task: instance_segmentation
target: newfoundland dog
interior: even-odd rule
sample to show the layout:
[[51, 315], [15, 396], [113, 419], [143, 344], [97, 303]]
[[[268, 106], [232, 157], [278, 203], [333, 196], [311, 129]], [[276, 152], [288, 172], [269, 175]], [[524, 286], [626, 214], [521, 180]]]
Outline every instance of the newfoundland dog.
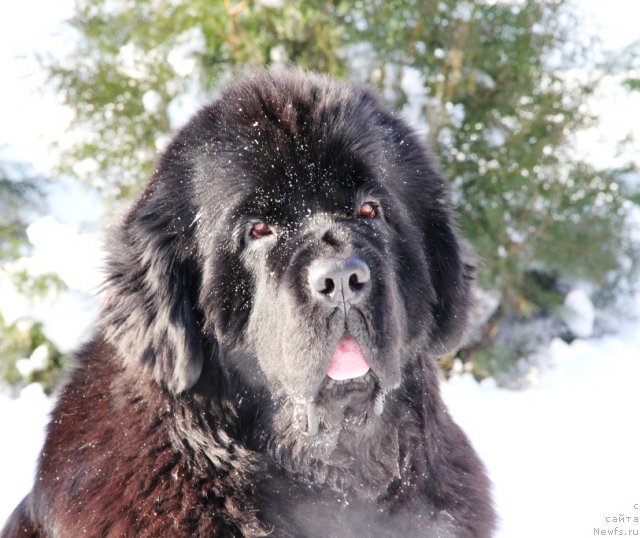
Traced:
[[323, 77], [294, 71], [257, 73], [229, 86], [215, 102], [199, 111], [171, 142], [146, 188], [109, 239], [104, 301], [94, 339], [79, 355], [77, 366], [60, 393], [50, 422], [33, 489], [13, 513], [1, 536], [88, 537], [488, 537], [495, 526], [488, 479], [466, 436], [449, 416], [440, 396], [436, 358], [456, 346], [466, 324], [472, 268], [463, 261], [448, 202], [447, 187], [415, 133], [402, 121], [385, 110], [371, 92]]

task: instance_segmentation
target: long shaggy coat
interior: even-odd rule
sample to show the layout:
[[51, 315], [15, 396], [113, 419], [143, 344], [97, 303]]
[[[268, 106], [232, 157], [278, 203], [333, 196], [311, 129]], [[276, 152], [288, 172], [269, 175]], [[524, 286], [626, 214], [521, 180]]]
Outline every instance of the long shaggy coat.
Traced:
[[3, 537], [163, 536], [278, 537], [489, 537], [495, 524], [488, 483], [482, 464], [441, 400], [435, 359], [457, 345], [466, 324], [472, 268], [464, 263], [448, 203], [447, 187], [414, 133], [366, 90], [310, 74], [284, 71], [254, 74], [228, 87], [215, 102], [199, 111], [171, 142], [146, 188], [109, 239], [104, 301], [95, 336], [78, 356], [77, 366], [60, 392], [49, 426], [32, 492], [20, 504], [1, 533]]

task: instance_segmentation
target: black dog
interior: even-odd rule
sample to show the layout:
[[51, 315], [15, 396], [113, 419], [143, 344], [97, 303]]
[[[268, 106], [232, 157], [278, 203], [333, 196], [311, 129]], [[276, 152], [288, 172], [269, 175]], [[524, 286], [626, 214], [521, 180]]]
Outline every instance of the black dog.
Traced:
[[411, 129], [383, 109], [371, 93], [318, 76], [285, 71], [256, 74], [228, 88], [216, 102], [200, 111], [170, 144], [148, 186], [110, 239], [105, 300], [96, 337], [79, 356], [79, 364], [62, 390], [50, 423], [33, 490], [12, 515], [1, 536], [77, 537], [82, 536], [209, 536], [344, 537], [416, 536], [490, 537], [494, 524], [487, 477], [467, 438], [448, 415], [439, 393], [435, 358], [455, 346], [464, 328], [469, 303], [470, 267], [463, 263], [447, 200], [447, 188]]

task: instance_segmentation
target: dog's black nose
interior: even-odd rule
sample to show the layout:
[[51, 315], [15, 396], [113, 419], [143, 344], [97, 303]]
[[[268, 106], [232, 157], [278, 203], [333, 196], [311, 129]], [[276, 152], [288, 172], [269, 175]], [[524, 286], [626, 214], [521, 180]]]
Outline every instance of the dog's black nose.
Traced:
[[353, 255], [345, 260], [334, 258], [321, 258], [312, 262], [309, 268], [309, 282], [312, 293], [315, 297], [330, 306], [348, 305], [358, 303], [370, 288], [370, 268], [363, 259]]

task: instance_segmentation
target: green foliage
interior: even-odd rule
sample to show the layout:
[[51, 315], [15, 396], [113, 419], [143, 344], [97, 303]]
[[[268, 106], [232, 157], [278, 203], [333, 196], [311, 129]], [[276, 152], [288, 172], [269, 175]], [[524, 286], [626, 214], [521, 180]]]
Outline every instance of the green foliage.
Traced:
[[[45, 333], [41, 323], [23, 319], [7, 324], [0, 313], [0, 379], [14, 388], [20, 388], [32, 382], [40, 382], [47, 393], [51, 393], [63, 375], [64, 367], [71, 363], [69, 355], [62, 352], [54, 345]], [[24, 284], [30, 288], [23, 292], [32, 297], [49, 293], [53, 287], [61, 288], [61, 283], [55, 275], [46, 275], [35, 278], [21, 275]], [[35, 353], [39, 355], [42, 363], [30, 370], [23, 376], [17, 366], [18, 361], [24, 361]], [[46, 355], [46, 360], [42, 361], [42, 354]]]
[[[47, 393], [51, 393], [64, 374], [64, 368], [69, 362], [68, 356], [60, 352], [47, 338], [40, 323], [34, 323], [22, 321], [6, 325], [1, 315], [0, 316], [0, 366], [0, 372], [3, 381], [14, 387], [20, 387], [33, 382], [40, 382]], [[16, 360], [25, 360], [35, 352], [45, 356], [39, 365], [23, 375], [16, 365]]]
[[529, 339], [530, 335], [519, 335], [506, 342], [500, 341], [496, 342], [492, 345], [479, 348], [472, 356], [471, 371], [475, 378], [480, 380], [491, 376], [502, 386], [514, 389], [522, 389], [528, 385], [527, 377], [533, 364], [531, 360], [540, 344], [534, 340]]
[[17, 291], [31, 298], [38, 297], [44, 297], [52, 291], [57, 292], [62, 291], [66, 287], [62, 279], [56, 274], [50, 273], [34, 276], [23, 270], [11, 271], [8, 274]]
[[27, 243], [25, 215], [24, 207], [35, 208], [41, 201], [41, 192], [38, 187], [36, 179], [28, 176], [23, 168], [15, 163], [5, 162], [0, 162], [0, 263], [16, 257]]
[[[476, 248], [483, 265], [479, 274], [481, 286], [500, 292], [503, 317], [547, 315], [561, 302], [561, 294], [548, 287], [549, 278], [532, 278], [532, 274], [565, 279], [584, 279], [605, 287], [622, 278], [621, 258], [632, 260], [626, 267], [635, 267], [639, 255], [625, 227], [626, 209], [637, 193], [629, 192], [622, 178], [629, 170], [598, 170], [576, 159], [569, 146], [573, 133], [593, 123], [584, 105], [598, 84], [600, 73], [590, 60], [589, 45], [579, 46], [573, 36], [579, 23], [568, 0], [531, 0], [493, 3], [482, 0], [331, 1], [325, 0], [258, 1], [204, 0], [121, 0], [106, 3], [101, 0], [79, 0], [71, 24], [79, 34], [78, 49], [67, 59], [47, 62], [51, 78], [76, 114], [75, 124], [84, 134], [68, 153], [62, 168], [98, 186], [113, 199], [129, 198], [150, 174], [158, 149], [171, 133], [170, 110], [187, 94], [202, 96], [249, 67], [288, 63], [341, 76], [349, 76], [375, 85], [393, 107], [409, 106], [409, 121], [422, 127], [445, 173], [453, 182], [460, 227]], [[403, 74], [419, 81], [418, 96], [403, 83]], [[594, 76], [570, 77], [569, 68], [589, 68]], [[502, 359], [487, 359], [486, 371], [501, 367]], [[637, 81], [630, 76], [627, 85], [632, 88]]]
[[[75, 113], [76, 125], [86, 127], [81, 141], [69, 150], [61, 171], [81, 176], [114, 199], [129, 198], [153, 169], [157, 148], [170, 130], [168, 106], [196, 84], [202, 89], [211, 90], [220, 81], [249, 66], [270, 65], [274, 55], [303, 67], [323, 70], [336, 74], [345, 73], [344, 64], [335, 53], [341, 42], [340, 10], [332, 4], [320, 0], [287, 2], [281, 7], [271, 8], [259, 2], [242, 2], [193, 0], [177, 3], [170, 0], [124, 0], [107, 5], [101, 0], [82, 0], [70, 24], [82, 37], [75, 54], [62, 61], [48, 61], [51, 78]], [[144, 107], [144, 95], [153, 100], [152, 106]], [[197, 62], [197, 68], [191, 73], [189, 61]]]
[[616, 61], [619, 70], [626, 74], [625, 86], [630, 90], [635, 91], [640, 91], [640, 39], [627, 47]]
[[[28, 252], [29, 247], [26, 232], [28, 213], [36, 211], [42, 205], [42, 193], [38, 185], [38, 179], [27, 174], [23, 167], [14, 163], [5, 162], [0, 164], [0, 277], [5, 277], [22, 293], [29, 297], [42, 297], [53, 290], [60, 290], [65, 286], [57, 275], [49, 274], [34, 276], [30, 275], [25, 271], [10, 267], [10, 263]], [[63, 365], [67, 359], [45, 336], [41, 324], [23, 321], [7, 324], [0, 313], [0, 378], [14, 386], [22, 386], [28, 383], [37, 381], [42, 383], [46, 391], [50, 392], [60, 377]], [[16, 361], [32, 356], [33, 351], [42, 346], [41, 353], [46, 349], [47, 360], [44, 366], [29, 373], [25, 378], [16, 367]]]
[[[482, 287], [501, 290], [504, 310], [530, 315], [541, 312], [534, 300], [544, 291], [526, 278], [531, 269], [605, 284], [605, 275], [619, 267], [620, 254], [634, 249], [625, 232], [624, 206], [630, 195], [621, 179], [626, 170], [598, 170], [572, 158], [568, 145], [572, 133], [592, 123], [583, 106], [593, 91], [598, 79], [571, 82], [563, 69], [586, 64], [588, 50], [570, 46], [574, 21], [564, 2], [527, 1], [521, 4], [439, 1], [417, 3], [412, 10], [398, 10], [390, 3], [381, 11], [376, 4], [370, 4], [365, 35], [372, 41], [383, 27], [386, 38], [377, 64], [381, 73], [391, 57], [395, 63], [396, 99], [401, 103], [408, 99], [397, 84], [402, 68], [414, 68], [423, 77], [426, 97], [422, 112], [428, 121], [429, 139], [447, 176], [454, 180], [459, 221], [464, 234], [471, 239], [484, 264], [479, 276]], [[432, 22], [429, 28], [422, 27], [427, 20]], [[394, 25], [383, 24], [393, 18]]]

